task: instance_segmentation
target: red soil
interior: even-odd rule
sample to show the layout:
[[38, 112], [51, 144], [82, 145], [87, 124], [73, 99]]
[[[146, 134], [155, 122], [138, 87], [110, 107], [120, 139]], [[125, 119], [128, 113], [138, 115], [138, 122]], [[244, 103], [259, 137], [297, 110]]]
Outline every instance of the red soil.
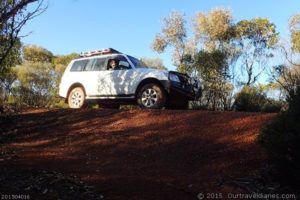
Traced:
[[13, 117], [13, 124], [2, 127], [6, 134], [13, 132], [17, 137], [2, 146], [6, 149], [15, 149], [18, 154], [17, 158], [7, 161], [0, 161], [0, 167], [7, 167], [12, 166], [32, 170], [51, 170], [67, 174], [78, 176], [82, 181], [96, 186], [106, 199], [197, 199], [197, 194], [211, 192], [215, 193], [238, 192], [244, 190], [225, 183], [226, 179], [234, 177], [244, 177], [252, 174], [266, 162], [266, 154], [256, 141], [257, 136], [261, 127], [276, 115], [272, 114], [227, 112], [186, 111], [155, 110], [151, 111], [139, 110], [126, 111], [112, 110], [34, 110]]

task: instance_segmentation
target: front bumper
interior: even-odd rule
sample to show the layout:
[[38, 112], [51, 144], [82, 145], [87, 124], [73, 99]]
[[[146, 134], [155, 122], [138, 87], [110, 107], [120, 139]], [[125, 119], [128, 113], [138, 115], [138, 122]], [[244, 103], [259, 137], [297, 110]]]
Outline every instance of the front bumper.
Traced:
[[197, 89], [195, 92], [195, 89], [193, 85], [185, 84], [185, 83], [170, 81], [170, 80], [168, 81], [163, 81], [162, 84], [163, 84], [165, 89], [168, 94], [168, 100], [172, 102], [183, 101], [191, 101], [196, 99], [200, 97], [198, 96], [201, 96], [201, 89], [197, 91]]

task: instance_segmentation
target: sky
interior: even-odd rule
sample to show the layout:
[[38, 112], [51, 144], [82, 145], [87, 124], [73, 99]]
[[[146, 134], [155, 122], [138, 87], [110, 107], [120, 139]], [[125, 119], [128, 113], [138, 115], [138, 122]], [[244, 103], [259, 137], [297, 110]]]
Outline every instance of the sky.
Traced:
[[[56, 55], [61, 55], [111, 47], [124, 53], [132, 55], [138, 58], [144, 57], [151, 58], [161, 58], [168, 69], [175, 69], [172, 63], [170, 48], [166, 53], [160, 54], [153, 52], [150, 47], [155, 35], [160, 32], [162, 25], [162, 19], [167, 16], [173, 11], [179, 11], [185, 14], [187, 21], [191, 21], [197, 12], [207, 12], [216, 7], [222, 7], [231, 9], [235, 22], [244, 19], [249, 19], [257, 17], [263, 17], [267, 18], [277, 26], [277, 30], [283, 38], [289, 38], [288, 21], [292, 15], [300, 12], [300, 1], [296, 0], [208, 0], [129, 0], [64, 0], [48, 0], [48, 9], [41, 15], [28, 22], [22, 31], [22, 35], [30, 34], [22, 40], [25, 45], [32, 44], [44, 47]], [[189, 24], [188, 28], [191, 36], [191, 27]]]

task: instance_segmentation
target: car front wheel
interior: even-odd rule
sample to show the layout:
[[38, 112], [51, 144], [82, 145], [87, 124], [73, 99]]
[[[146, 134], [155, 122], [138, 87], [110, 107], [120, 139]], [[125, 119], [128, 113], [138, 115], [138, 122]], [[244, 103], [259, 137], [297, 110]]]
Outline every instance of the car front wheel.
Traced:
[[139, 106], [142, 108], [155, 109], [159, 109], [163, 107], [164, 107], [166, 101], [166, 97], [165, 93], [161, 87], [159, 85], [155, 84], [146, 84], [139, 90], [137, 98]]
[[85, 104], [85, 94], [83, 88], [79, 87], [76, 87], [72, 89], [69, 94], [68, 99], [68, 104], [70, 108], [79, 109], [77, 108], [82, 108]]

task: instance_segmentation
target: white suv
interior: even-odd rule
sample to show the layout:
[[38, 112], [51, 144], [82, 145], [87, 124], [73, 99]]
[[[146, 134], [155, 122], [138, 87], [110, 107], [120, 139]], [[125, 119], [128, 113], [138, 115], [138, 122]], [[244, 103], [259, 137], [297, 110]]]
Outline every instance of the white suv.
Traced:
[[[64, 72], [59, 88], [59, 95], [64, 98], [71, 108], [80, 108], [84, 106], [87, 101], [96, 101], [101, 105], [111, 105], [118, 106], [122, 104], [137, 103], [143, 108], [160, 108], [164, 107], [183, 108], [188, 107], [188, 101], [194, 99], [201, 94], [201, 88], [199, 82], [194, 79], [191, 79], [188, 75], [175, 72], [150, 68], [139, 60], [131, 56], [119, 52], [111, 48], [99, 51], [95, 51], [83, 53], [79, 59], [72, 60]], [[113, 70], [109, 65], [113, 61], [117, 64]]]

